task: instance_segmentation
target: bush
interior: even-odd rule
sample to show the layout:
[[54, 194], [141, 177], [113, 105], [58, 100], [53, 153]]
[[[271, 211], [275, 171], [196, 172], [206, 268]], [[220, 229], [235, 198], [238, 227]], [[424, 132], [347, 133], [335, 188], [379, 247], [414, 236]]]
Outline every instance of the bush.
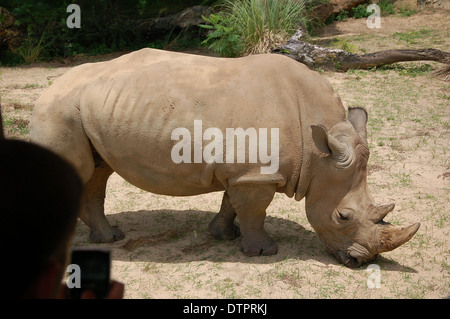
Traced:
[[211, 14], [209, 18], [203, 17], [204, 20], [210, 24], [208, 25], [199, 25], [203, 28], [212, 30], [212, 32], [208, 34], [207, 38], [201, 44], [207, 44], [211, 42], [209, 48], [221, 56], [232, 57], [241, 56], [244, 51], [244, 46], [242, 38], [240, 37], [232, 26], [228, 18], [220, 14]]
[[395, 9], [393, 4], [393, 0], [379, 0], [378, 3], [379, 6], [381, 10], [381, 15], [384, 16], [388, 15], [395, 14]]
[[369, 17], [372, 13], [371, 12], [367, 12], [367, 6], [369, 5], [365, 4], [367, 5], [359, 5], [351, 9], [351, 15], [356, 19], [365, 18]]
[[[67, 7], [73, 1], [67, 0], [6, 0], [5, 7], [14, 15], [17, 26], [23, 35], [22, 46], [15, 52], [24, 58], [28, 62], [33, 62], [43, 59], [51, 59], [58, 56], [64, 57], [73, 55], [81, 51], [87, 53], [99, 46], [105, 46], [112, 50], [119, 50], [135, 42], [136, 38], [130, 31], [130, 27], [124, 22], [127, 18], [126, 1], [130, 9], [138, 5], [140, 0], [99, 0], [95, 1], [81, 0], [75, 2], [81, 6], [81, 29], [69, 29], [66, 24], [66, 20], [69, 15], [66, 11]], [[71, 51], [75, 47], [78, 51]]]
[[[366, 18], [370, 16], [373, 12], [367, 12], [367, 8], [370, 3], [366, 4], [361, 4], [355, 7], [351, 8], [350, 12], [344, 10], [340, 11], [337, 15], [333, 15], [327, 22], [328, 23], [335, 21], [346, 21], [350, 17], [357, 19]], [[392, 15], [390, 14], [395, 14], [395, 9], [393, 4], [393, 0], [379, 0], [377, 4], [380, 6], [381, 16]], [[416, 12], [414, 10], [412, 13], [405, 11], [404, 15], [410, 15]]]
[[[0, 52], [0, 64], [11, 64], [24, 59], [31, 62], [75, 55], [80, 53], [99, 54], [128, 49], [138, 49], [149, 45], [148, 39], [143, 39], [136, 31], [136, 27], [141, 19], [146, 19], [180, 11], [187, 7], [200, 4], [207, 5], [213, 3], [214, 0], [79, 0], [2, 0], [1, 6], [11, 12], [15, 19], [15, 23], [23, 36], [22, 45], [16, 52]], [[81, 29], [69, 29], [66, 25], [66, 20], [70, 13], [66, 12], [67, 6], [74, 2], [81, 7]], [[11, 58], [15, 61], [7, 61]]]
[[[305, 6], [303, 1], [287, 0], [237, 0], [233, 1], [226, 1], [221, 3], [221, 10], [219, 14], [213, 17], [217, 21], [211, 21], [205, 20], [210, 23], [213, 31], [208, 37], [206, 41], [215, 41], [209, 46], [220, 54], [224, 54], [230, 56], [271, 52], [272, 49], [281, 44], [285, 43], [290, 36], [294, 33], [301, 24], [305, 24], [304, 12]], [[232, 47], [232, 42], [237, 45], [236, 50], [227, 50]]]
[[349, 12], [345, 10], [343, 10], [339, 12], [335, 19], [335, 20], [340, 21], [347, 21], [347, 20], [349, 16]]
[[43, 34], [40, 39], [34, 39], [30, 37], [29, 37], [23, 41], [22, 45], [17, 49], [13, 52], [15, 53], [22, 57], [26, 64], [28, 64], [38, 62], [38, 60], [41, 54], [45, 47], [45, 45], [43, 45], [44, 34]]

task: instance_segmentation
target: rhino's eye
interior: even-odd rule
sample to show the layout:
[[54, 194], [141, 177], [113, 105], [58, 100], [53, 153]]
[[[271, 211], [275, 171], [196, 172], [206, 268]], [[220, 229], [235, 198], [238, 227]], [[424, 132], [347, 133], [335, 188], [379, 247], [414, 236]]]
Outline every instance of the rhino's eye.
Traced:
[[340, 219], [345, 221], [348, 220], [349, 220], [349, 216], [348, 212], [344, 212], [338, 211], [339, 217]]
[[343, 209], [337, 208], [339, 209], [336, 209], [333, 220], [337, 223], [340, 224], [345, 224], [351, 222], [354, 218], [355, 212], [351, 209]]

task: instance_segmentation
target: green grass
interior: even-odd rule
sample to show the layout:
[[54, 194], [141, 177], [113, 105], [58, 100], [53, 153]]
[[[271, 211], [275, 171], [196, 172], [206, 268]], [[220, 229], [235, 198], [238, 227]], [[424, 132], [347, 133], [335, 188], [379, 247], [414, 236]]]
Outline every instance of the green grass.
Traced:
[[37, 88], [40, 86], [36, 83], [28, 83], [22, 88], [25, 89], [33, 88]]
[[353, 44], [345, 39], [344, 38], [340, 38], [332, 41], [331, 46], [337, 48], [351, 53], [355, 53], [357, 52], [357, 48], [355, 44]]
[[28, 136], [29, 132], [29, 120], [10, 116], [3, 114], [2, 113], [3, 121], [3, 127], [6, 133], [7, 132], [15, 136], [24, 137]]
[[393, 33], [392, 37], [397, 40], [407, 42], [405, 43], [412, 44], [417, 44], [419, 39], [424, 39], [431, 36], [430, 35], [435, 31], [423, 28], [421, 29], [416, 31], [408, 32], [397, 32]]
[[413, 62], [408, 64], [408, 66], [404, 65], [405, 64], [396, 63], [389, 65], [384, 66], [371, 70], [374, 71], [378, 71], [393, 70], [400, 75], [409, 76], [414, 77], [427, 74], [431, 72], [433, 70], [433, 66], [432, 65], [428, 63], [419, 62]]
[[418, 12], [414, 9], [402, 8], [398, 8], [398, 12], [401, 16], [406, 17], [410, 17], [412, 15], [417, 13]]
[[411, 175], [407, 173], [403, 172], [401, 172], [393, 174], [393, 178], [394, 176], [398, 181], [399, 184], [403, 187], [409, 187], [412, 183]]

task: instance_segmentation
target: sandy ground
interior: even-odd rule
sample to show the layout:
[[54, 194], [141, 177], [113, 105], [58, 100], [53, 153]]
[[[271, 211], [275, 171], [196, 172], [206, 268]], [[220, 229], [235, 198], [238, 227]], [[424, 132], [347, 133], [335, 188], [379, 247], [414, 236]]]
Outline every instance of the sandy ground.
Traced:
[[[126, 298], [442, 298], [450, 295], [449, 227], [450, 153], [449, 145], [450, 95], [449, 82], [432, 74], [439, 64], [420, 62], [374, 71], [351, 70], [345, 73], [322, 72], [340, 94], [345, 106], [363, 105], [368, 109], [370, 117], [368, 127], [371, 154], [368, 181], [373, 195], [379, 203], [396, 202], [396, 209], [385, 219], [394, 224], [408, 224], [421, 221], [421, 227], [412, 240], [394, 251], [381, 254], [374, 263], [379, 267], [378, 273], [370, 272], [365, 265], [357, 269], [349, 269], [339, 264], [325, 249], [306, 219], [304, 201], [298, 202], [278, 193], [268, 209], [265, 230], [278, 242], [279, 250], [276, 256], [248, 258], [239, 251], [240, 238], [230, 241], [220, 241], [213, 239], [207, 230], [207, 225], [219, 208], [223, 193], [214, 193], [192, 197], [172, 197], [155, 195], [136, 188], [114, 173], [108, 183], [105, 211], [111, 224], [119, 227], [127, 234], [125, 239], [112, 244], [93, 245], [112, 249], [112, 277], [126, 284]], [[449, 26], [443, 27], [442, 22], [450, 17], [447, 11], [426, 11], [407, 18], [396, 16], [384, 18], [381, 30], [368, 30], [364, 20], [351, 20], [331, 25], [315, 39], [319, 41], [336, 37], [344, 38], [361, 50], [369, 52], [390, 48], [400, 48], [425, 45], [449, 51]], [[7, 137], [28, 139], [28, 124], [35, 99], [57, 78], [76, 64], [70, 60], [67, 65], [55, 63], [11, 68], [0, 68], [0, 89]], [[87, 242], [89, 229], [79, 221], [73, 246], [91, 245]], [[379, 274], [379, 286], [371, 288], [370, 281], [374, 274]], [[408, 35], [415, 41], [404, 41], [396, 32]], [[429, 30], [413, 37], [417, 30]]]

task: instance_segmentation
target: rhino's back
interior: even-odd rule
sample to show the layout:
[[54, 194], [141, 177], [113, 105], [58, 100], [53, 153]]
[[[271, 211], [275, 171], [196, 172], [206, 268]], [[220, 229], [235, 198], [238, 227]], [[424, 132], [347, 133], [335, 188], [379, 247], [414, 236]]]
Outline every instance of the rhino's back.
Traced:
[[[210, 127], [218, 128], [225, 134], [226, 128], [279, 128], [280, 144], [280, 170], [273, 176], [263, 176], [267, 180], [276, 181], [281, 187], [290, 182], [294, 184], [300, 168], [302, 152], [302, 126], [315, 123], [302, 123], [300, 112], [310, 112], [316, 119], [333, 117], [332, 111], [342, 112], [336, 104], [334, 93], [325, 79], [293, 60], [279, 55], [260, 55], [234, 59], [228, 59], [198, 56], [148, 49], [143, 49], [107, 62], [83, 65], [70, 71], [54, 84], [53, 94], [60, 90], [78, 102], [83, 129], [95, 148], [109, 165], [120, 175], [136, 186], [157, 193], [171, 195], [192, 195], [226, 188], [229, 180], [261, 179], [259, 164], [237, 164], [173, 163], [171, 156], [172, 147], [178, 142], [171, 140], [172, 130], [182, 127], [188, 129], [194, 139], [194, 120], [202, 120], [203, 130]], [[209, 142], [203, 140], [203, 147]]]

